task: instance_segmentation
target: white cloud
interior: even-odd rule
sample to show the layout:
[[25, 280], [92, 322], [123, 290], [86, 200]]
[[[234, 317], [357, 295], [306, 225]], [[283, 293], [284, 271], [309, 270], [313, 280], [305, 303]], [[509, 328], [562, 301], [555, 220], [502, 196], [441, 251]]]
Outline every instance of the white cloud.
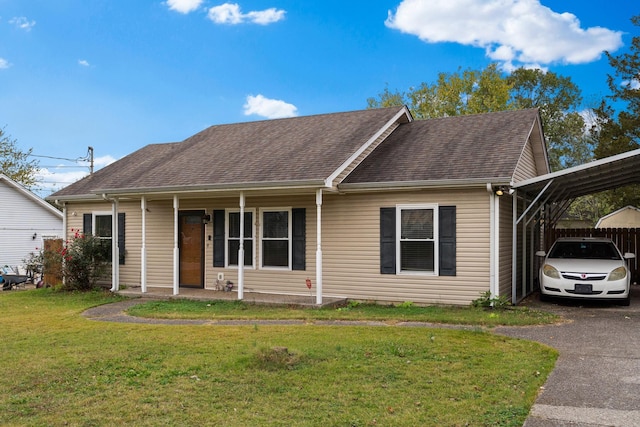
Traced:
[[247, 13], [242, 13], [239, 5], [235, 3], [225, 3], [221, 5], [212, 7], [208, 10], [208, 18], [215, 23], [220, 24], [228, 24], [232, 25], [241, 24], [247, 22], [263, 25], [265, 25], [279, 21], [284, 19], [286, 11], [271, 8], [261, 11], [251, 11]]
[[636, 79], [628, 80], [625, 80], [621, 82], [621, 86], [628, 89], [636, 90], [640, 89], [640, 78]]
[[271, 119], [291, 117], [297, 116], [297, 107], [281, 100], [269, 99], [260, 94], [256, 96], [249, 95], [246, 99], [246, 102], [243, 107], [245, 115], [256, 115]]
[[83, 59], [79, 60], [78, 59], [78, 64], [85, 67], [89, 67], [90, 65], [88, 61]]
[[198, 9], [204, 0], [167, 0], [166, 5], [172, 10], [185, 14], [192, 12]]
[[622, 32], [610, 30], [602, 27], [581, 28], [579, 19], [571, 13], [558, 13], [540, 4], [540, 0], [487, 0], [483, 1], [471, 0], [402, 0], [394, 14], [391, 10], [385, 23], [388, 27], [416, 36], [428, 43], [451, 42], [483, 48], [490, 59], [504, 63], [507, 68], [515, 63], [526, 65], [560, 63], [576, 64], [594, 61], [600, 58], [604, 50], [613, 51], [622, 46]]
[[14, 17], [8, 21], [9, 24], [13, 24], [14, 25], [18, 28], [26, 31], [30, 31], [36, 24], [36, 22], [34, 21], [30, 21], [25, 17]]
[[0, 69], [6, 69], [10, 67], [11, 65], [8, 61], [3, 58], [0, 58]]

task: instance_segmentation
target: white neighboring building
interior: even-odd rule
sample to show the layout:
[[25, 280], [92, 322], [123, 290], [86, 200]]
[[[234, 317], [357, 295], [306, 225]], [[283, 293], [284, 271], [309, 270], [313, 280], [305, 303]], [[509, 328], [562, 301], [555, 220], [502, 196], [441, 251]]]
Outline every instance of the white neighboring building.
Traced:
[[0, 173], [0, 267], [6, 265], [13, 267], [23, 265], [23, 261], [30, 253], [43, 248], [45, 238], [63, 238], [63, 213], [16, 182]]

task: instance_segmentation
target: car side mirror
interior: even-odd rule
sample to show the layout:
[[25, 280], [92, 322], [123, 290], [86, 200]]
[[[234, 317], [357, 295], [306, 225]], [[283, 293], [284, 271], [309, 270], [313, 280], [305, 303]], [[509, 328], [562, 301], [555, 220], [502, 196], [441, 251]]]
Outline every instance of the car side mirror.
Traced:
[[540, 257], [544, 257], [546, 256], [546, 252], [544, 251], [537, 251], [535, 254], [535, 255]]
[[624, 256], [625, 259], [634, 259], [636, 257], [634, 253], [625, 253]]

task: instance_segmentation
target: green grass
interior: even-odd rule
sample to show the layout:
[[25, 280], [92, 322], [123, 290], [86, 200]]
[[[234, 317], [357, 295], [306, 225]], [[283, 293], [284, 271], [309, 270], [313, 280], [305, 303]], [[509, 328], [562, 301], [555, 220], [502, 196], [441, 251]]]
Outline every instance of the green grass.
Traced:
[[518, 326], [555, 323], [559, 320], [558, 316], [545, 312], [522, 307], [513, 307], [503, 310], [497, 310], [473, 307], [435, 306], [421, 307], [410, 304], [392, 305], [364, 304], [352, 303], [345, 307], [337, 308], [314, 308], [276, 307], [252, 304], [240, 301], [200, 301], [177, 299], [178, 300], [155, 301], [139, 304], [129, 309], [128, 313], [134, 316], [167, 319], [197, 319], [220, 320], [240, 319], [289, 320], [294, 319], [312, 322], [316, 320], [362, 320], [383, 321], [391, 324], [399, 322], [427, 322], [491, 327], [501, 325]]
[[101, 426], [105, 425], [246, 426], [521, 426], [540, 388], [553, 366], [558, 353], [540, 344], [498, 336], [487, 332], [421, 328], [303, 326], [198, 326], [123, 324], [89, 320], [80, 316], [84, 309], [117, 299], [105, 293], [67, 294], [41, 290], [0, 293], [0, 351], [5, 360], [0, 366], [0, 426]]

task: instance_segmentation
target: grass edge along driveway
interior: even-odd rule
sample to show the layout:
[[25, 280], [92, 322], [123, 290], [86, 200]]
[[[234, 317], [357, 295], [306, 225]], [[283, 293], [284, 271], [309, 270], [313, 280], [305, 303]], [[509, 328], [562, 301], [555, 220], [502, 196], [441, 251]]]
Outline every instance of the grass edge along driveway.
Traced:
[[522, 425], [541, 385], [552, 369], [558, 354], [552, 349], [536, 343], [497, 336], [487, 332], [426, 328], [299, 326], [194, 326], [126, 324], [91, 321], [80, 316], [85, 309], [118, 299], [104, 293], [68, 294], [44, 290], [0, 293], [0, 350], [6, 357], [0, 368], [0, 425], [106, 425], [127, 423], [133, 425], [319, 426], [405, 426]]

